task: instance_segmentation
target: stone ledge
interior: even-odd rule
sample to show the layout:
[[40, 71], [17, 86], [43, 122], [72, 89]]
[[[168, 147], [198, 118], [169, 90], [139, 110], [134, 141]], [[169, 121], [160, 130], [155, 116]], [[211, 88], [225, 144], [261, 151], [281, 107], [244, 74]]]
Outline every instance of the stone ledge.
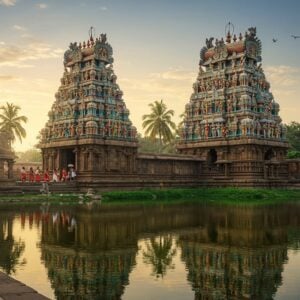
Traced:
[[50, 299], [46, 297], [38, 293], [38, 292], [22, 283], [16, 280], [1, 272], [0, 273], [0, 300], [48, 300]]

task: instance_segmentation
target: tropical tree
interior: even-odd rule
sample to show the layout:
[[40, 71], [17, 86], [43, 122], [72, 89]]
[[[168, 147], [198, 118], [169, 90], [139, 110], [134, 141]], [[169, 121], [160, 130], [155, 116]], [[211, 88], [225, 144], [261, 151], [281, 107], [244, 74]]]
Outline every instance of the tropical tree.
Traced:
[[287, 125], [286, 124], [287, 133], [286, 135], [289, 142], [293, 150], [300, 151], [300, 123], [294, 121]]
[[176, 249], [173, 246], [172, 237], [168, 235], [164, 236], [160, 235], [160, 236], [156, 238], [152, 237], [146, 244], [147, 251], [143, 251], [143, 257], [144, 263], [152, 265], [152, 275], [155, 275], [158, 279], [159, 277], [163, 278], [165, 276], [168, 269], [173, 269], [175, 265], [171, 262], [173, 258], [176, 253]]
[[287, 125], [286, 126], [287, 132], [286, 136], [289, 143], [292, 148], [288, 153], [287, 157], [291, 159], [296, 158], [300, 158], [300, 123], [294, 121]]
[[22, 123], [26, 123], [27, 121], [27, 117], [25, 116], [19, 116], [19, 112], [21, 108], [18, 106], [7, 102], [5, 106], [1, 106], [0, 109], [1, 110], [0, 117], [0, 129], [8, 134], [9, 138], [9, 141], [10, 145], [18, 138], [21, 143], [22, 143], [22, 139], [26, 137], [26, 132], [22, 125]]
[[162, 149], [162, 144], [170, 142], [174, 137], [172, 130], [176, 130], [176, 125], [170, 118], [175, 115], [173, 110], [168, 110], [166, 104], [161, 100], [160, 102], [156, 101], [150, 104], [149, 105], [151, 109], [151, 113], [142, 116], [143, 121], [142, 125], [145, 130], [146, 128], [145, 135], [148, 136], [153, 140], [154, 140], [158, 137], [160, 145], [160, 149]]

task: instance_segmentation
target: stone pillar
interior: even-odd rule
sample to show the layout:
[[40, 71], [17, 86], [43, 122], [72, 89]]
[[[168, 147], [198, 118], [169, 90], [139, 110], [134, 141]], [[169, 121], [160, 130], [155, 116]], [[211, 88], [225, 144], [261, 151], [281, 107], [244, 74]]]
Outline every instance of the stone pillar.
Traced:
[[58, 169], [62, 169], [60, 167], [61, 150], [57, 150], [57, 153], [55, 163], [54, 168]]
[[225, 168], [225, 177], [229, 177], [229, 164], [227, 163], [226, 162], [224, 166]]
[[94, 167], [94, 156], [93, 149], [89, 149], [88, 152], [89, 157], [88, 158], [88, 169], [89, 171], [93, 171]]
[[280, 165], [276, 165], [275, 168], [275, 177], [278, 178], [279, 176], [279, 171]]
[[268, 179], [268, 165], [265, 164], [264, 167], [264, 179]]
[[73, 151], [75, 154], [75, 169], [78, 170], [80, 169], [80, 152], [79, 148], [75, 148], [75, 150]]
[[2, 160], [0, 160], [0, 179], [3, 179], [5, 177], [4, 174], [4, 161]]
[[43, 170], [49, 169], [47, 170], [52, 170], [53, 162], [53, 155], [51, 152], [48, 157], [48, 165], [46, 169]]
[[8, 160], [8, 179], [12, 179], [13, 177], [13, 167], [14, 161], [12, 160]]

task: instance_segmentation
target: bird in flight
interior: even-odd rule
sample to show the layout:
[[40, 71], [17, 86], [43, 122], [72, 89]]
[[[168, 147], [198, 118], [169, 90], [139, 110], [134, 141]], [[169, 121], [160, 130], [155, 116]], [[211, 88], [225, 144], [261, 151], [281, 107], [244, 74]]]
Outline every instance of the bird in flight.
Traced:
[[273, 43], [275, 43], [279, 40], [274, 38], [272, 39]]
[[292, 35], [290, 36], [293, 37], [295, 39], [300, 38], [300, 36]]

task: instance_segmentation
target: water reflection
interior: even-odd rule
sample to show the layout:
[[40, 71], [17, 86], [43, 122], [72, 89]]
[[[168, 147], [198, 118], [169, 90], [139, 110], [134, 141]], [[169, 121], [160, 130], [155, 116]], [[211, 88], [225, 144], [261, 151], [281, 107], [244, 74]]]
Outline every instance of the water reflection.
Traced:
[[173, 258], [176, 253], [176, 249], [173, 246], [173, 240], [171, 235], [160, 235], [157, 237], [152, 237], [146, 242], [146, 246], [147, 250], [143, 252], [144, 263], [152, 265], [152, 275], [156, 276], [157, 278], [162, 277], [166, 275], [168, 269], [174, 269], [175, 265], [171, 262]]
[[4, 270], [8, 275], [15, 273], [17, 268], [21, 267], [26, 264], [26, 259], [21, 260], [20, 258], [25, 248], [25, 242], [20, 239], [15, 240], [13, 234], [13, 220], [14, 216], [11, 214], [0, 214], [0, 246], [1, 244], [0, 253], [0, 268]]
[[[189, 291], [193, 291], [195, 299], [275, 299], [278, 288], [290, 279], [288, 274], [283, 273], [284, 265], [288, 263], [288, 249], [300, 250], [300, 205], [287, 205], [255, 208], [247, 207], [221, 207], [186, 205], [116, 208], [112, 207], [101, 207], [92, 211], [85, 208], [67, 208], [59, 209], [50, 207], [21, 213], [23, 227], [27, 218], [30, 225], [35, 224], [40, 230], [39, 243], [41, 263], [45, 266], [52, 288], [57, 299], [120, 299], [126, 296], [126, 290], [130, 291], [131, 299], [138, 299], [134, 290], [134, 283], [130, 279], [134, 270], [142, 274], [147, 273], [139, 283], [138, 289], [146, 288], [154, 280], [163, 280], [166, 284], [170, 275], [182, 263], [187, 271], [181, 273], [172, 289], [176, 292], [188, 281]], [[15, 212], [1, 214], [0, 231], [0, 267], [8, 273], [20, 268], [21, 247], [17, 248], [18, 242], [14, 240], [12, 229]], [[170, 290], [162, 286], [158, 299], [164, 299], [170, 295]], [[7, 267], [3, 265], [5, 260], [1, 257], [15, 257]], [[25, 239], [26, 244], [31, 242]]]

